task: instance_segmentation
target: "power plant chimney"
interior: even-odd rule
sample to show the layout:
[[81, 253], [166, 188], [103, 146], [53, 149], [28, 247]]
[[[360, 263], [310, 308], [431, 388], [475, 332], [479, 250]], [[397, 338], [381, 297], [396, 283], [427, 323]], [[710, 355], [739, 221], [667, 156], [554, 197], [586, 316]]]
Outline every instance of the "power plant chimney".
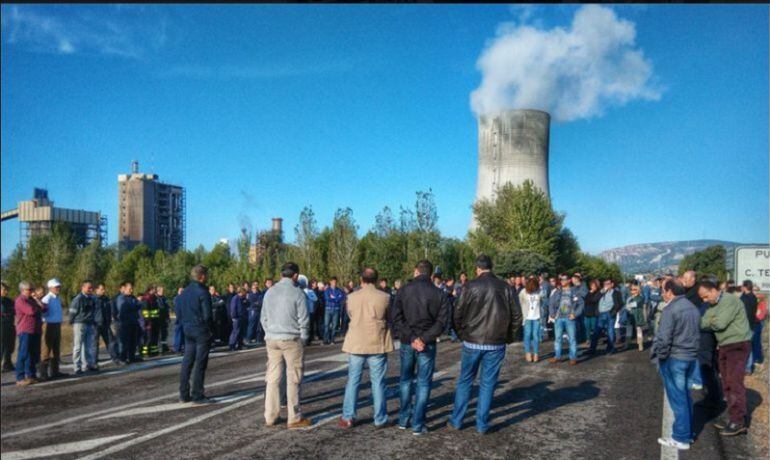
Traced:
[[278, 234], [282, 234], [282, 221], [283, 219], [279, 217], [275, 217], [277, 218], [272, 218], [272, 231]]
[[[549, 197], [548, 165], [550, 114], [539, 110], [519, 109], [505, 111], [495, 115], [480, 115], [478, 121], [479, 148], [478, 153], [479, 157], [476, 201], [494, 198], [496, 190], [507, 183], [517, 186], [529, 179]], [[476, 227], [475, 215], [471, 221], [471, 230]]]

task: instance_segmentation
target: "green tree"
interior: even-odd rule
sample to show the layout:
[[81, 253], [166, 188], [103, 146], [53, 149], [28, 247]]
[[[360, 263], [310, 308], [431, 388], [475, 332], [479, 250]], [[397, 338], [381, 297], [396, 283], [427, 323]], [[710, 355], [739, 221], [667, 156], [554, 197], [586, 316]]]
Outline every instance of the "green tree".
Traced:
[[570, 271], [575, 272], [579, 272], [586, 279], [602, 279], [600, 280], [612, 279], [617, 283], [624, 279], [620, 267], [615, 263], [609, 263], [598, 257], [580, 252], [577, 257], [576, 264]]
[[345, 282], [355, 279], [356, 265], [356, 251], [358, 243], [357, 232], [357, 228], [350, 208], [341, 208], [336, 211], [331, 230], [331, 238], [330, 240], [328, 262], [329, 271], [340, 278], [340, 281]]
[[563, 218], [552, 209], [550, 199], [528, 179], [520, 187], [507, 184], [498, 189], [494, 200], [484, 199], [477, 202], [472, 206], [477, 224], [476, 230], [469, 232], [469, 243], [477, 250], [488, 250], [491, 245], [496, 252], [508, 252], [516, 250], [525, 250], [532, 251], [550, 260], [556, 261]]
[[705, 248], [704, 250], [693, 253], [684, 257], [679, 264], [678, 271], [680, 275], [689, 270], [694, 270], [699, 276], [704, 275], [716, 275], [720, 281], [725, 281], [727, 277], [726, 260], [726, 251], [723, 245], [716, 245]]
[[317, 240], [319, 233], [317, 223], [314, 212], [310, 206], [306, 206], [300, 213], [299, 222], [295, 228], [296, 244], [296, 256], [292, 255], [291, 257], [296, 259], [295, 261], [304, 273], [316, 274], [321, 272], [322, 261], [319, 252]]

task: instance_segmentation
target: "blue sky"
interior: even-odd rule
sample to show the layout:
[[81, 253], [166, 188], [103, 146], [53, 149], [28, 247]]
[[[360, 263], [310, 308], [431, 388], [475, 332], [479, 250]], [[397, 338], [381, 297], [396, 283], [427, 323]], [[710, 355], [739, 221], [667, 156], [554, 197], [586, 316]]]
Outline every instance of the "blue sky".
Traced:
[[[109, 217], [109, 241], [117, 237], [117, 175], [129, 171], [132, 158], [140, 161], [141, 169], [187, 187], [187, 247], [212, 246], [220, 237], [237, 237], [241, 221], [248, 218], [255, 230], [269, 227], [271, 217], [282, 216], [290, 240], [302, 206], [312, 205], [321, 225], [330, 224], [336, 208], [350, 206], [363, 235], [383, 206], [412, 206], [416, 190], [434, 189], [441, 231], [448, 236], [465, 237], [476, 186], [477, 128], [469, 97], [483, 79], [476, 63], [502, 23], [525, 24], [544, 31], [569, 27], [578, 7], [557, 5], [536, 7], [422, 5], [62, 6], [2, 5], [2, 210], [30, 197], [34, 186], [46, 187], [58, 206], [102, 211]], [[708, 238], [745, 242], [768, 241], [768, 7], [759, 5], [701, 6], [613, 6], [618, 19], [634, 24], [636, 48], [651, 66], [656, 98], [640, 98], [605, 107], [600, 114], [551, 124], [550, 192], [556, 209], [566, 213], [566, 223], [589, 253], [633, 243]], [[2, 256], [6, 258], [18, 240], [18, 222], [2, 223]]]

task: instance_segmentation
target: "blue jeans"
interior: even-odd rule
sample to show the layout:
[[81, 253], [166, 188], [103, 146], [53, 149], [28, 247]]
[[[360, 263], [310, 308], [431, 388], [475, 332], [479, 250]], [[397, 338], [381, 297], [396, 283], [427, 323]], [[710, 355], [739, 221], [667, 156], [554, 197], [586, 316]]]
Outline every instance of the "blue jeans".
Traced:
[[753, 365], [764, 362], [763, 361], [761, 342], [761, 337], [763, 326], [762, 322], [758, 322], [752, 334], [751, 347], [744, 372], [749, 373], [753, 372]]
[[374, 354], [364, 355], [350, 354], [348, 358], [348, 378], [344, 396], [342, 417], [346, 420], [355, 420], [356, 414], [358, 394], [363, 369], [365, 362], [369, 369], [374, 412], [374, 424], [379, 427], [387, 422], [386, 391], [385, 377], [387, 372], [387, 354]]
[[325, 312], [324, 323], [324, 342], [327, 343], [333, 342], [337, 329], [339, 322], [340, 310], [331, 310], [327, 309]]
[[600, 312], [591, 339], [590, 350], [595, 351], [601, 331], [606, 330], [608, 338], [607, 350], [611, 352], [614, 350], [615, 334], [614, 324], [615, 322], [614, 317], [608, 312]]
[[180, 353], [184, 351], [184, 339], [183, 328], [181, 322], [175, 320], [174, 337], [174, 348], [177, 353]]
[[535, 320], [525, 320], [524, 327], [524, 347], [525, 353], [533, 353], [537, 356], [539, 349], [539, 345], [541, 337], [540, 324], [540, 319]]
[[[411, 417], [413, 431], [420, 432], [425, 429], [425, 415], [430, 393], [435, 362], [436, 348], [435, 344], [426, 345], [425, 351], [419, 353], [409, 344], [402, 343], [400, 349], [401, 374], [400, 379], [400, 402], [399, 425], [406, 428]], [[412, 379], [416, 377], [414, 410], [411, 403], [413, 390]]]
[[247, 331], [245, 335], [245, 338], [250, 341], [256, 341], [260, 342], [263, 341], [264, 335], [262, 332], [261, 322], [260, 324], [261, 309], [251, 308], [248, 311], [248, 320]]
[[556, 318], [554, 327], [555, 331], [554, 347], [555, 359], [561, 359], [562, 343], [562, 336], [565, 328], [567, 332], [569, 345], [569, 360], [577, 360], [576, 320], [570, 320], [567, 318]]
[[547, 324], [549, 314], [548, 307], [546, 301], [546, 305], [541, 306], [540, 320], [541, 326], [541, 341], [545, 341], [548, 335], [547, 328]]
[[41, 335], [37, 334], [22, 333], [18, 335], [19, 344], [17, 358], [15, 369], [16, 375], [16, 380], [20, 381], [26, 378], [36, 378], [36, 370], [40, 357]]
[[665, 359], [659, 362], [659, 371], [663, 379], [665, 389], [668, 400], [674, 415], [674, 420], [672, 432], [672, 438], [678, 442], [687, 443], [691, 443], [693, 439], [692, 426], [692, 403], [690, 391], [690, 377], [692, 372], [692, 368], [696, 366], [696, 360], [685, 361], [672, 358]]
[[[456, 428], [461, 428], [463, 419], [468, 407], [472, 385], [481, 366], [481, 371], [476, 411], [476, 425], [478, 432], [485, 433], [488, 429], [489, 412], [493, 398], [494, 390], [497, 384], [500, 370], [505, 354], [505, 347], [498, 350], [474, 350], [463, 346], [461, 358], [461, 370], [457, 380], [453, 412], [449, 422]], [[539, 320], [529, 320], [535, 322]]]
[[[185, 400], [196, 400], [204, 397], [204, 381], [209, 355], [209, 343], [211, 334], [208, 328], [204, 327], [184, 326], [185, 350], [180, 373], [180, 399]], [[192, 390], [190, 393], [190, 377], [192, 373]]]
[[586, 333], [586, 340], [590, 340], [597, 323], [597, 317], [591, 317], [583, 316], [583, 322]]
[[690, 381], [690, 390], [695, 385], [703, 386], [703, 380], [701, 372], [700, 366], [696, 364], [690, 371], [689, 379]]

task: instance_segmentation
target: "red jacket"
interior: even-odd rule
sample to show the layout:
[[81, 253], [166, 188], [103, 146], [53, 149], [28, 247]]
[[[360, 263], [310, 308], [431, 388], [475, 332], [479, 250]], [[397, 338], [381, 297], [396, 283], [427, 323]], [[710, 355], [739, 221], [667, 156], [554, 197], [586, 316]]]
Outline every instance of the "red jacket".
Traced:
[[16, 334], [21, 335], [22, 333], [35, 334], [42, 334], [42, 315], [43, 308], [33, 299], [20, 295], [15, 300], [14, 308], [16, 316]]

